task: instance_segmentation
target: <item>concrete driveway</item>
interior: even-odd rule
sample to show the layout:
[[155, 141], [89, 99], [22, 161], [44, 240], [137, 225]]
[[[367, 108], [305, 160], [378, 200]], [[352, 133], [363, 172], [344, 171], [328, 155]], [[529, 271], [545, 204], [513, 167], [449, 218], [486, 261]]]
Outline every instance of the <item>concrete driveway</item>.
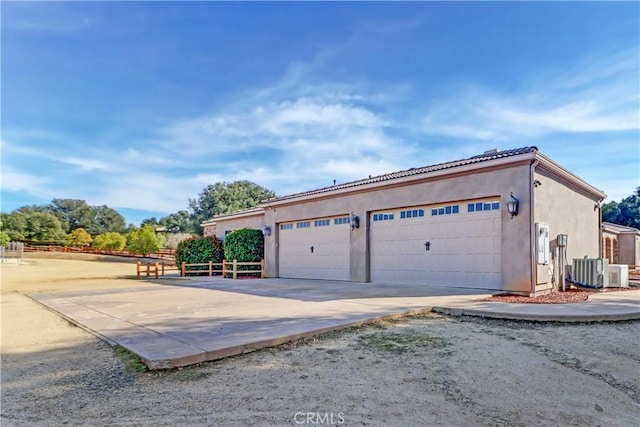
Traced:
[[32, 298], [77, 325], [111, 343], [120, 345], [139, 356], [152, 369], [174, 368], [243, 353], [301, 338], [360, 324], [377, 319], [430, 310], [435, 305], [462, 303], [490, 295], [489, 291], [460, 288], [455, 289], [429, 286], [369, 284], [318, 280], [280, 279], [233, 280], [207, 277], [170, 279], [149, 282], [148, 286], [127, 289], [31, 294]]

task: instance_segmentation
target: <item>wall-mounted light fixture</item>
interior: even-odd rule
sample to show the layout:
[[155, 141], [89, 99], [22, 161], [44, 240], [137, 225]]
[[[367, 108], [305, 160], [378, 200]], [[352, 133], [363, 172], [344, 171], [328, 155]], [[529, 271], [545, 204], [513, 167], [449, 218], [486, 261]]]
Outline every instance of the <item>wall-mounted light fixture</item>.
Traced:
[[511, 192], [510, 197], [511, 198], [507, 201], [507, 205], [508, 211], [512, 218], [518, 214], [518, 209], [519, 201]]
[[350, 221], [351, 229], [353, 230], [359, 228], [359, 217], [353, 213], [350, 216]]
[[270, 236], [271, 234], [271, 227], [267, 225], [264, 225], [262, 228], [262, 232], [264, 236]]

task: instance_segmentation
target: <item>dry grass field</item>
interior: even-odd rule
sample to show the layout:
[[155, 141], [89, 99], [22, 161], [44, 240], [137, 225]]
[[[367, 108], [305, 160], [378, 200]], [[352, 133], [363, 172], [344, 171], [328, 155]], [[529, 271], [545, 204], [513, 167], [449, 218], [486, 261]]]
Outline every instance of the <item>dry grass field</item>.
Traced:
[[24, 265], [1, 265], [2, 286], [1, 305], [2, 400], [0, 423], [4, 426], [116, 425], [139, 426], [256, 426], [337, 425], [360, 426], [554, 426], [640, 426], [640, 336], [637, 322], [590, 324], [543, 324], [424, 315], [337, 332], [231, 358], [172, 371], [140, 372], [131, 360], [88, 333], [73, 326], [27, 297], [27, 293], [123, 287], [145, 286], [145, 281], [134, 280], [135, 265], [127, 262], [92, 258], [57, 259], [49, 257], [29, 258]]

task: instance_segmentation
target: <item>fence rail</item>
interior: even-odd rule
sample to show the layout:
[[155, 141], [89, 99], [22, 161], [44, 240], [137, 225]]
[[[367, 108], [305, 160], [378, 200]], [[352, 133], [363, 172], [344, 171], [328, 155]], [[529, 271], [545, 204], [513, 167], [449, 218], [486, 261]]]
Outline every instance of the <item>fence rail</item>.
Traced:
[[138, 254], [126, 250], [116, 251], [118, 250], [101, 249], [89, 247], [74, 247], [55, 245], [48, 245], [44, 246], [24, 246], [24, 252], [53, 252], [76, 253], [107, 255], [133, 257], [141, 258], [148, 257], [161, 259], [169, 261], [175, 260], [175, 249], [164, 249], [148, 254]]
[[157, 280], [160, 275], [164, 276], [166, 271], [171, 270], [178, 271], [178, 269], [174, 263], [168, 263], [164, 261], [160, 262], [142, 262], [138, 261], [136, 264], [136, 275], [139, 280], [141, 275], [145, 274], [147, 278], [153, 275]]
[[[233, 279], [237, 279], [239, 275], [251, 275], [260, 274], [259, 278], [264, 278], [265, 264], [264, 259], [259, 262], [238, 262], [236, 259], [230, 262], [225, 260], [221, 263], [213, 263], [215, 262], [187, 264], [186, 262], [182, 262], [180, 270], [182, 277], [185, 277], [187, 273], [207, 273], [210, 277], [215, 274], [219, 274], [226, 278], [229, 273]], [[260, 270], [242, 270], [237, 267], [243, 267], [244, 266], [259, 266]], [[192, 269], [192, 267], [208, 267], [208, 269]]]

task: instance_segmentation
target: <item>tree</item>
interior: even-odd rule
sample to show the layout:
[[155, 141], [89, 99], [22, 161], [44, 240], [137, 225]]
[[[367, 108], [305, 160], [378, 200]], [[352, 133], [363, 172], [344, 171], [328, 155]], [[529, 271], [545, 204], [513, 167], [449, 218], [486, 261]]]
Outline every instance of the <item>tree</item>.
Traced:
[[[240, 262], [260, 262], [264, 257], [264, 236], [261, 230], [244, 228], [236, 230], [226, 236], [224, 244], [224, 254], [227, 261], [236, 260]], [[258, 266], [240, 266], [238, 270], [259, 270]]]
[[64, 232], [69, 233], [78, 228], [90, 229], [95, 220], [95, 213], [85, 200], [71, 199], [56, 199], [54, 198], [47, 208], [61, 221]]
[[636, 228], [640, 230], [640, 187], [636, 187], [635, 193], [623, 199], [619, 204], [614, 201], [603, 204], [602, 211], [603, 221]]
[[187, 210], [181, 210], [160, 219], [159, 224], [164, 227], [169, 231], [176, 233], [192, 233], [196, 232], [193, 220], [191, 216]]
[[92, 246], [101, 249], [106, 249], [120, 251], [125, 247], [126, 243], [126, 238], [122, 234], [115, 232], [107, 232], [99, 235], [94, 238]]
[[4, 231], [3, 224], [1, 218], [0, 219], [0, 247], [3, 247], [7, 245], [11, 240], [8, 233]]
[[11, 240], [8, 233], [4, 231], [0, 231], [0, 247], [3, 247], [7, 245]]
[[161, 244], [157, 237], [153, 226], [147, 224], [136, 230], [129, 233], [126, 238], [127, 242], [126, 246], [129, 251], [138, 254], [150, 254], [159, 250], [161, 246]]
[[90, 245], [93, 240], [90, 234], [83, 228], [77, 228], [67, 235], [67, 245], [75, 247], [85, 247]]
[[93, 223], [87, 231], [92, 235], [96, 235], [111, 232], [123, 233], [126, 228], [125, 218], [117, 211], [105, 205], [101, 206], [97, 206], [91, 207], [95, 215]]
[[22, 231], [23, 240], [40, 242], [55, 243], [60, 243], [64, 242], [66, 237], [59, 220], [53, 215], [48, 213], [34, 212], [29, 214], [25, 213], [23, 214], [19, 213], [16, 215], [24, 215], [23, 219], [25, 224], [25, 228]]
[[203, 233], [200, 224], [213, 216], [245, 209], [257, 206], [261, 202], [270, 198], [275, 197], [275, 193], [250, 181], [243, 180], [230, 183], [226, 182], [221, 182], [205, 187], [199, 195], [197, 199], [189, 199], [189, 207], [192, 213], [192, 219], [196, 230], [199, 234]]

